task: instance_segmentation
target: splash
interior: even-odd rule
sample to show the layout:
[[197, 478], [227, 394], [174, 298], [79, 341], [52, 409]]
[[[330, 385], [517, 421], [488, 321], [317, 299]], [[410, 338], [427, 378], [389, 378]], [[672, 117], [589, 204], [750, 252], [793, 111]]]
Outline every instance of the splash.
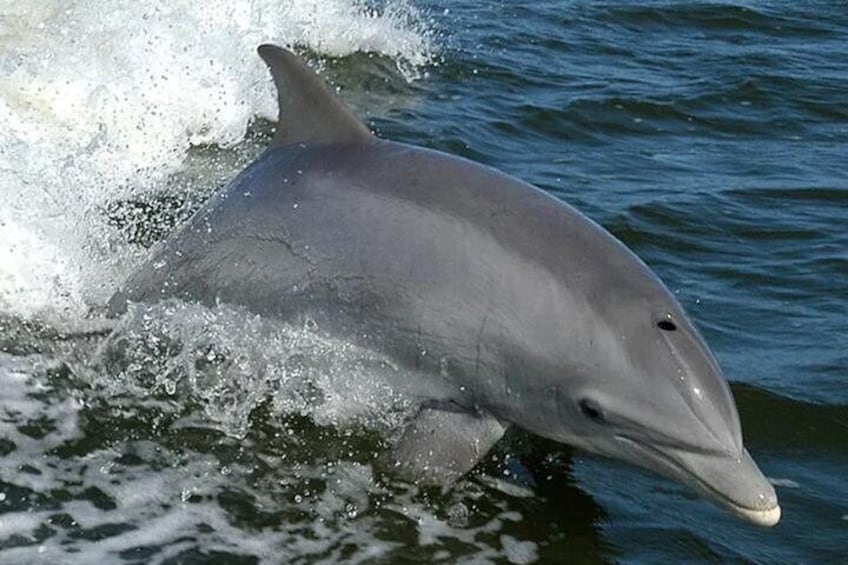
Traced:
[[356, 424], [383, 431], [396, 429], [408, 418], [415, 407], [413, 385], [402, 387], [398, 383], [419, 381], [380, 355], [321, 335], [314, 327], [296, 327], [284, 322], [253, 315], [239, 308], [222, 305], [211, 308], [168, 299], [156, 305], [134, 304], [90, 357], [84, 351], [81, 362], [74, 364], [73, 372], [97, 392], [93, 396], [110, 401], [115, 398], [151, 399], [172, 403], [173, 411], [159, 404], [167, 412], [184, 410], [189, 405], [201, 405], [203, 425], [214, 428], [232, 437], [242, 438], [248, 433], [251, 413], [266, 405], [272, 414], [304, 416], [320, 426], [347, 427]]
[[[235, 0], [204, 2], [125, 1], [59, 3], [30, 0], [6, 2], [0, 22], [0, 168], [0, 313], [28, 319], [73, 320], [85, 315], [91, 307], [102, 304], [144, 253], [118, 234], [103, 210], [116, 200], [175, 189], [167, 183], [185, 168], [187, 152], [193, 147], [212, 146], [230, 148], [243, 142], [249, 123], [257, 116], [274, 119], [276, 111], [271, 83], [254, 49], [262, 42], [296, 45], [326, 56], [343, 56], [359, 51], [377, 52], [392, 59], [401, 71], [409, 71], [427, 63], [431, 56], [431, 35], [421, 15], [405, 1], [390, 1], [377, 8], [352, 0], [291, 1]], [[224, 178], [236, 171], [228, 161], [207, 163]], [[190, 194], [209, 190], [210, 186], [189, 183], [177, 189]]]

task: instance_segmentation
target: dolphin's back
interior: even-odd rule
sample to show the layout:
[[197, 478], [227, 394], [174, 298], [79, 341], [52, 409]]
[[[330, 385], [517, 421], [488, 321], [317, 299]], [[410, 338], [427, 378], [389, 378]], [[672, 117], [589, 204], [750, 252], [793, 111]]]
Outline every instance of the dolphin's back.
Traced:
[[211, 305], [220, 302], [241, 305], [258, 314], [280, 317], [296, 323], [307, 317], [326, 330], [367, 347], [391, 351], [393, 357], [416, 368], [429, 369], [429, 364], [448, 364], [459, 381], [486, 373], [496, 388], [502, 388], [506, 373], [545, 372], [549, 367], [510, 366], [513, 359], [550, 359], [567, 339], [569, 328], [581, 328], [592, 314], [567, 280], [590, 279], [600, 263], [632, 257], [619, 243], [573, 209], [525, 183], [484, 166], [425, 149], [376, 140], [368, 143], [274, 146], [199, 210], [183, 228], [168, 239], [127, 283], [112, 305], [117, 311], [125, 300], [151, 302], [170, 296]]

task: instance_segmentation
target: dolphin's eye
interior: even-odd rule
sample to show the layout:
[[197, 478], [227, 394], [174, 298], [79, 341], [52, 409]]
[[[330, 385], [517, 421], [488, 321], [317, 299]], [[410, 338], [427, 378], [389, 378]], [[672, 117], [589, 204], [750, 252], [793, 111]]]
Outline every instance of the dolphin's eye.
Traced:
[[605, 420], [603, 412], [598, 403], [590, 399], [581, 399], [579, 405], [581, 412], [588, 418], [597, 423], [603, 423]]
[[678, 328], [672, 320], [664, 319], [657, 322], [657, 327], [664, 331], [674, 331]]

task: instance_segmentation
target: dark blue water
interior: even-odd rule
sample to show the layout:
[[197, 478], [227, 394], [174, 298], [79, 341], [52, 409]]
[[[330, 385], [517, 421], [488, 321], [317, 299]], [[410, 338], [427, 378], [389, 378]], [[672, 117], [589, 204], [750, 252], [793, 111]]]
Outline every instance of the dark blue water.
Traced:
[[[397, 71], [392, 58], [357, 55], [325, 61], [325, 70], [381, 136], [468, 157], [523, 178], [579, 208], [633, 248], [675, 292], [717, 355], [734, 389], [748, 449], [777, 487], [784, 519], [772, 530], [750, 526], [696, 498], [681, 486], [614, 462], [597, 459], [516, 432], [506, 438], [491, 461], [451, 493], [409, 491], [402, 485], [375, 483], [365, 468], [381, 441], [380, 425], [336, 423], [279, 401], [269, 377], [222, 408], [213, 402], [230, 388], [192, 384], [190, 400], [175, 399], [167, 378], [173, 353], [143, 344], [118, 347], [130, 360], [103, 359], [101, 336], [69, 342], [52, 329], [1, 318], [0, 343], [11, 356], [1, 364], [42, 378], [45, 387], [8, 395], [10, 406], [40, 398], [45, 406], [34, 411], [6, 409], [5, 418], [34, 443], [0, 443], [0, 452], [15, 457], [15, 471], [3, 470], [0, 507], [0, 561], [35, 562], [42, 547], [53, 560], [182, 563], [323, 562], [668, 563], [673, 562], [848, 563], [848, 5], [842, 2], [417, 2], [433, 35], [436, 56], [411, 83]], [[192, 159], [211, 170], [225, 163], [229, 175], [268, 141], [259, 121], [237, 148], [198, 150]], [[269, 330], [248, 323], [245, 342], [227, 342], [228, 353], [265, 358]], [[176, 493], [134, 512], [132, 494], [149, 489]], [[31, 536], [2, 534], [5, 522], [35, 515]], [[70, 413], [77, 431], [49, 440]], [[241, 436], [219, 424], [242, 418]], [[165, 236], [171, 224], [146, 232], [151, 240]], [[102, 375], [138, 379], [119, 386]], [[52, 361], [36, 363], [26, 355], [47, 353]], [[173, 217], [173, 200], [155, 199]], [[506, 485], [479, 478], [509, 475]]]

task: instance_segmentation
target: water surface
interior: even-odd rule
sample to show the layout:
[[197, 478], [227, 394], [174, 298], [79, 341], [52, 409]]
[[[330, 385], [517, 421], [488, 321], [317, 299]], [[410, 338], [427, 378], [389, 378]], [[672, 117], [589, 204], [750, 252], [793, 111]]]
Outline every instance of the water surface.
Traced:
[[[848, 555], [848, 121], [848, 11], [838, 2], [380, 2], [241, 2], [206, 4], [111, 1], [57, 7], [51, 2], [5, 2], [0, 12], [0, 402], [0, 562], [27, 563], [618, 562], [838, 562]], [[476, 473], [448, 494], [379, 479], [370, 464], [412, 407], [389, 386], [395, 370], [389, 361], [278, 321], [257, 319], [234, 307], [207, 308], [177, 303], [132, 309], [111, 333], [98, 313], [115, 288], [159, 240], [265, 147], [275, 110], [270, 80], [253, 49], [264, 40], [297, 45], [383, 137], [455, 153], [517, 175], [581, 209], [631, 246], [675, 292], [715, 351], [734, 389], [749, 450], [777, 488], [785, 516], [773, 530], [750, 526], [694, 497], [682, 485], [513, 431]]]

